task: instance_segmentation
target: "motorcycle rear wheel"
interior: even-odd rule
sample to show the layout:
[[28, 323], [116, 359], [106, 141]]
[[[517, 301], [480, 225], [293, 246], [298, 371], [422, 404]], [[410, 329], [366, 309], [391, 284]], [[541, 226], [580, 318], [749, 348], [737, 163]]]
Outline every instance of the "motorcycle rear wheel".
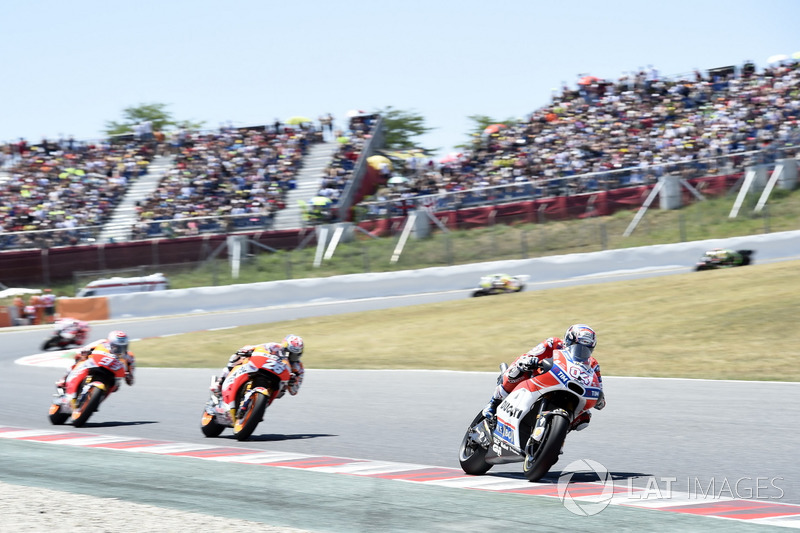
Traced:
[[204, 410], [201, 420], [201, 429], [203, 433], [206, 437], [218, 437], [223, 431], [225, 427], [217, 422], [214, 415], [209, 414], [208, 412]]
[[486, 463], [485, 458], [487, 450], [476, 443], [469, 438], [469, 431], [484, 418], [481, 411], [475, 418], [467, 429], [461, 443], [459, 450], [459, 460], [462, 470], [469, 475], [484, 475], [493, 465]]
[[553, 464], [557, 462], [559, 455], [569, 428], [569, 422], [565, 417], [556, 415], [551, 417], [548, 423], [542, 439], [530, 454], [529, 451], [536, 442], [531, 439], [525, 449], [526, 454], [523, 464], [523, 473], [528, 481], [536, 481], [546, 475]]
[[87, 422], [90, 417], [98, 408], [104, 396], [104, 391], [96, 387], [91, 387], [76, 410], [72, 414], [73, 427], [81, 427]]
[[250, 397], [250, 402], [246, 410], [241, 417], [237, 419], [234, 425], [234, 435], [238, 441], [242, 441], [247, 440], [251, 435], [260, 421], [262, 420], [268, 403], [268, 397], [260, 393], [255, 393]]
[[69, 413], [61, 412], [59, 404], [53, 403], [50, 407], [49, 418], [50, 422], [54, 425], [62, 425], [66, 422], [69, 417]]
[[54, 336], [53, 336], [44, 343], [41, 350], [45, 351], [49, 350], [51, 348], [58, 347], [58, 341], [59, 341], [58, 337]]

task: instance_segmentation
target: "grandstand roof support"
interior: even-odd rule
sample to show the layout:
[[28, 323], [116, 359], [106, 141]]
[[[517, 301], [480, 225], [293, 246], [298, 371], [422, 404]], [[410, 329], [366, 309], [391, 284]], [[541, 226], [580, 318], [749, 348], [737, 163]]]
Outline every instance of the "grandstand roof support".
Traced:
[[631, 235], [641, 220], [656, 197], [663, 187], [663, 182], [659, 181], [653, 188], [633, 219], [623, 234], [626, 237]]
[[797, 163], [795, 159], [783, 159], [778, 161], [754, 209], [755, 214], [761, 212], [765, 206], [770, 196], [772, 191], [776, 184], [780, 183], [783, 188], [794, 188], [797, 183]]
[[[662, 177], [656, 184], [650, 192], [647, 198], [627, 228], [623, 235], [626, 237], [631, 235], [638, 225], [652, 203], [664, 187], [666, 177]], [[700, 201], [705, 201], [706, 199], [702, 194], [685, 179], [678, 179], [677, 182]], [[661, 207], [669, 209], [674, 207], [664, 207], [663, 202]], [[680, 204], [676, 204], [678, 207]]]
[[396, 246], [393, 254], [391, 258], [391, 263], [396, 263], [399, 259], [401, 255], [410, 234], [415, 224], [417, 216], [416, 212], [412, 212], [406, 220], [406, 223], [403, 229], [399, 240]]

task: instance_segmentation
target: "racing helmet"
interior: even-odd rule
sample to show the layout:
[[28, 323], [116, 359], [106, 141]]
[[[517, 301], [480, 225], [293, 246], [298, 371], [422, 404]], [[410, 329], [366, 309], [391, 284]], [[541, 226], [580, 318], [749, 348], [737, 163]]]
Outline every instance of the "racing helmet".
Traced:
[[290, 334], [285, 337], [283, 344], [286, 350], [287, 350], [292, 354], [299, 356], [303, 354], [304, 348], [304, 343], [302, 338], [294, 334]]
[[115, 355], [119, 356], [127, 354], [129, 342], [127, 334], [119, 330], [115, 330], [108, 334], [107, 342], [109, 343], [110, 352]]
[[576, 360], [582, 362], [587, 362], [591, 355], [597, 343], [595, 330], [585, 324], [574, 324], [567, 329], [564, 339], [564, 345], [567, 352]]

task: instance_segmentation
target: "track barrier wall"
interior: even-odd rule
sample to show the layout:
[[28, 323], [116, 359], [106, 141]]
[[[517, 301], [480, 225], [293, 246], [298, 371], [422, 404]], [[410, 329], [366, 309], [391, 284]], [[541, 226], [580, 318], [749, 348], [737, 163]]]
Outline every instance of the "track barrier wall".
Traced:
[[[703, 252], [713, 248], [754, 249], [754, 262], [800, 254], [800, 231], [786, 232], [602, 251], [598, 252], [431, 268], [394, 272], [355, 274], [329, 277], [288, 280], [248, 284], [171, 290], [107, 296], [109, 318], [146, 317], [302, 304], [306, 303], [409, 295], [432, 292], [468, 290], [476, 287], [480, 276], [497, 272], [529, 276], [528, 284], [601, 276], [605, 274], [633, 272], [667, 268], [685, 268], [689, 273]], [[58, 302], [67, 302], [72, 299], [62, 298]]]

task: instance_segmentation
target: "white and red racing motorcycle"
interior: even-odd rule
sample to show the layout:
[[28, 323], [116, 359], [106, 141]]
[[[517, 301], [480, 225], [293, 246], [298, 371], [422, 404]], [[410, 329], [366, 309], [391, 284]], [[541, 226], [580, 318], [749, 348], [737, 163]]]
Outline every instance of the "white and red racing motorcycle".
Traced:
[[[595, 405], [602, 395], [602, 389], [598, 377], [590, 366], [573, 359], [567, 351], [555, 350], [552, 359], [545, 360], [540, 367], [540, 373], [519, 383], [497, 409], [497, 415], [493, 424], [484, 418], [482, 412], [477, 415], [468, 428], [462, 440], [459, 452], [460, 465], [466, 474], [483, 475], [494, 465], [515, 462], [523, 462], [523, 472], [528, 481], [535, 481], [543, 477], [557, 461], [572, 421]], [[508, 365], [502, 363], [499, 383]]]
[[[248, 439], [264, 416], [266, 409], [284, 391], [291, 376], [290, 363], [285, 356], [266, 353], [254, 353], [240, 364], [234, 367], [221, 385], [221, 397], [212, 393], [204, 409], [201, 420], [201, 430], [206, 437], [218, 437], [227, 426], [233, 428], [234, 436], [240, 441]], [[216, 377], [212, 377], [212, 383], [216, 382]]]

